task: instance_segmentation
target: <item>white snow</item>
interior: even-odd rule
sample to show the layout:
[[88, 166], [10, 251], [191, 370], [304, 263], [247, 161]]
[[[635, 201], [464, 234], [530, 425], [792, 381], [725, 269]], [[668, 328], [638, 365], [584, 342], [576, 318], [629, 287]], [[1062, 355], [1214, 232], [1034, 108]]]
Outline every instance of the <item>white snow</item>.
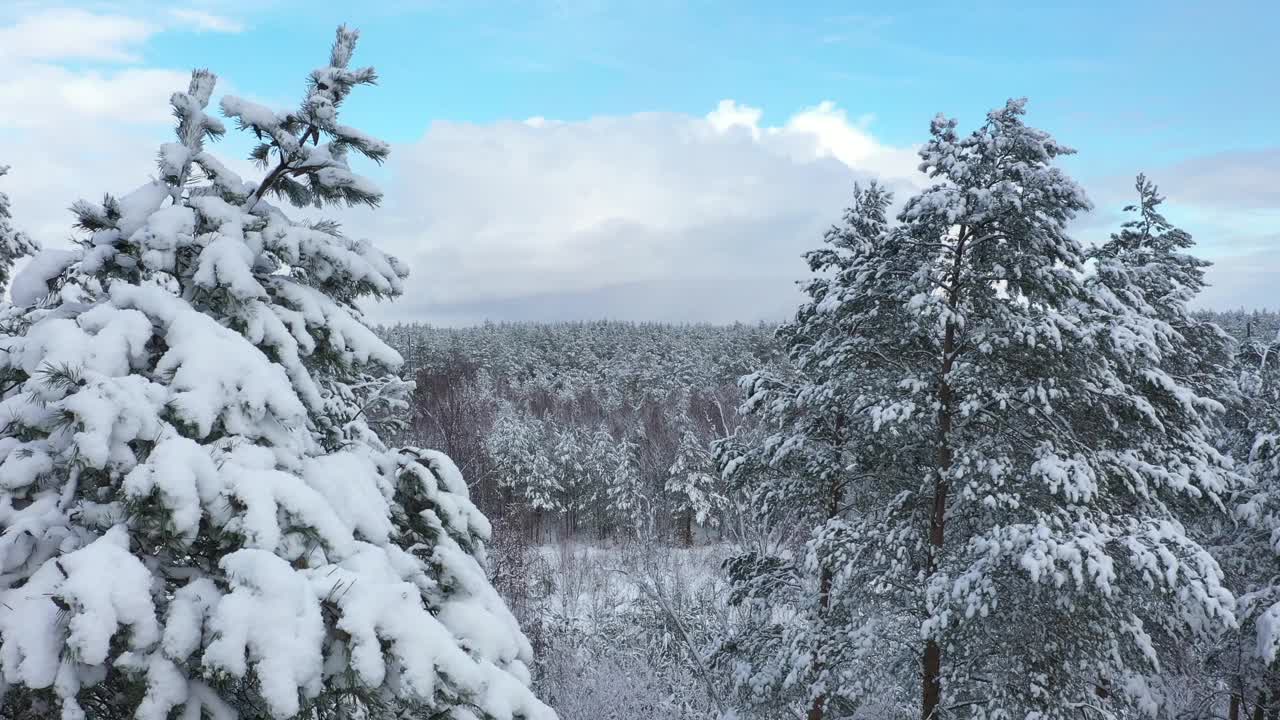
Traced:
[[49, 281], [57, 277], [70, 265], [78, 259], [78, 252], [51, 248], [42, 250], [34, 256], [14, 278], [10, 290], [11, 298], [14, 304], [27, 307], [35, 305], [49, 294]]

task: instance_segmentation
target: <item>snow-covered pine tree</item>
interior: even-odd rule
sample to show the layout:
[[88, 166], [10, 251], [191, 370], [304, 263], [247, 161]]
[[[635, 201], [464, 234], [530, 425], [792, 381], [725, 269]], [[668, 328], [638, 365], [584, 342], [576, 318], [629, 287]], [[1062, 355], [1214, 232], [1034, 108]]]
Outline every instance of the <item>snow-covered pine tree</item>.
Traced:
[[542, 422], [516, 410], [511, 403], [503, 403], [492, 431], [486, 440], [486, 450], [498, 476], [498, 485], [524, 509], [532, 513], [532, 535], [540, 540], [544, 516], [560, 512], [561, 490], [554, 464], [544, 446], [546, 433]]
[[245, 183], [212, 155], [204, 143], [223, 134], [223, 124], [206, 112], [216, 78], [206, 71], [194, 71], [189, 89], [172, 96], [178, 139], [161, 147], [159, 178], [122, 197], [73, 207], [85, 236], [78, 251], [31, 262], [27, 293], [29, 329], [0, 339], [0, 406], [0, 718], [171, 718], [378, 718], [417, 715], [465, 720], [555, 717], [528, 689], [531, 648], [483, 573], [489, 525], [468, 499], [467, 487], [450, 459], [435, 451], [387, 448], [368, 425], [366, 408], [400, 358], [363, 325], [357, 300], [399, 295], [407, 268], [367, 242], [345, 237], [335, 223], [293, 221], [272, 200], [322, 207], [334, 202], [378, 204], [379, 191], [347, 165], [351, 151], [381, 161], [388, 145], [338, 122], [338, 110], [354, 87], [375, 82], [374, 70], [349, 67], [358, 33], [340, 27], [328, 64], [312, 72], [300, 107], [280, 113], [235, 97], [223, 97], [222, 110], [263, 141], [253, 156], [271, 168], [258, 183]]
[[1251, 335], [1237, 345], [1233, 362], [1234, 382], [1230, 394], [1227, 446], [1248, 481], [1233, 498], [1233, 509], [1238, 523], [1221, 523], [1214, 541], [1214, 552], [1226, 574], [1229, 587], [1236, 593], [1239, 628], [1223, 635], [1206, 657], [1209, 676], [1229, 688], [1230, 706], [1238, 710], [1246, 702], [1265, 710], [1268, 718], [1280, 715], [1280, 337]]
[[1159, 210], [1165, 199], [1145, 175], [1139, 175], [1134, 184], [1140, 202], [1124, 207], [1125, 212], [1135, 213], [1109, 241], [1091, 250], [1090, 257], [1095, 261], [1094, 288], [1102, 287], [1104, 300], [1125, 304], [1144, 323], [1143, 334], [1155, 334], [1152, 340], [1142, 339], [1152, 352], [1149, 359], [1164, 373], [1206, 397], [1221, 397], [1229, 380], [1228, 366], [1231, 361], [1231, 341], [1229, 336], [1214, 323], [1193, 316], [1187, 305], [1206, 287], [1205, 270], [1211, 263], [1187, 253], [1194, 243], [1190, 234], [1170, 223]]
[[693, 546], [695, 526], [714, 524], [718, 519], [718, 513], [725, 503], [724, 497], [719, 491], [709, 444], [698, 436], [691, 418], [683, 411], [676, 420], [677, 445], [674, 458], [668, 471], [665, 486], [671, 505], [672, 518], [679, 528], [682, 540], [686, 546]]
[[[10, 200], [7, 194], [0, 190], [0, 293], [8, 286], [10, 273], [14, 262], [18, 258], [34, 254], [38, 249], [36, 243], [27, 235], [13, 226], [10, 208]], [[0, 165], [0, 177], [5, 176], [9, 170], [8, 166]]]
[[626, 435], [615, 440], [612, 451], [606, 459], [605, 496], [606, 508], [614, 527], [633, 537], [653, 539], [655, 519], [652, 494], [648, 490], [637, 460], [638, 444]]
[[[1209, 484], [1211, 503], [1193, 493], [1167, 500], [1192, 535], [1212, 550], [1227, 574], [1227, 588], [1245, 592], [1235, 551], [1222, 552], [1221, 533], [1237, 526], [1218, 505], [1248, 491], [1242, 477], [1227, 471], [1229, 461], [1208, 448], [1224, 449], [1222, 430], [1228, 414], [1221, 399], [1236, 397], [1231, 388], [1231, 338], [1213, 323], [1193, 316], [1187, 305], [1205, 288], [1204, 271], [1209, 263], [1187, 253], [1194, 243], [1189, 233], [1172, 225], [1160, 211], [1164, 199], [1154, 184], [1141, 174], [1134, 183], [1139, 202], [1124, 209], [1134, 215], [1106, 242], [1089, 252], [1095, 265], [1087, 283], [1092, 295], [1105, 310], [1101, 317], [1113, 342], [1127, 351], [1113, 355], [1115, 372], [1130, 386], [1140, 390], [1148, 403], [1135, 408], [1144, 421], [1118, 417], [1117, 434], [1129, 432], [1128, 444], [1143, 449], [1143, 461], [1174, 477], [1200, 474], [1202, 482], [1211, 483], [1215, 475], [1228, 482], [1217, 486]], [[1165, 660], [1164, 674], [1193, 672], [1206, 646], [1165, 634], [1160, 653]], [[1235, 629], [1224, 627], [1232, 638]]]
[[[861, 479], [864, 448], [862, 438], [852, 433], [851, 414], [864, 384], [880, 376], [839, 360], [849, 332], [833, 310], [856, 258], [877, 252], [875, 243], [883, 243], [888, 234], [887, 213], [892, 196], [875, 183], [857, 188], [842, 224], [827, 231], [824, 248], [805, 254], [814, 276], [806, 285], [807, 299], [792, 320], [777, 331], [792, 363], [786, 374], [758, 372], [743, 378], [744, 411], [757, 417], [769, 433], [759, 444], [747, 445], [732, 441], [718, 443], [718, 458], [727, 480], [749, 497], [755, 525], [801, 527], [800, 537], [767, 547], [749, 546], [726, 563], [732, 589], [731, 600], [759, 620], [745, 623], [728, 646], [747, 702], [815, 720], [865, 710], [868, 698], [892, 708], [896, 687], [868, 669], [876, 665], [856, 640], [860, 627], [877, 614], [874, 608], [835, 587], [841, 568], [839, 555], [823, 545], [828, 534], [845, 527], [846, 496]], [[879, 326], [888, 329], [899, 310], [886, 302], [879, 310]], [[880, 621], [889, 623], [900, 608], [884, 607]]]
[[[957, 134], [955, 121], [938, 117], [920, 154], [934, 185], [908, 200], [892, 226], [868, 227], [869, 235], [830, 249], [831, 280], [801, 311], [824, 316], [817, 337], [798, 338], [801, 367], [817, 364], [842, 377], [836, 407], [816, 413], [857, 439], [856, 452], [832, 466], [846, 473], [843, 506], [812, 544], [820, 561], [833, 564], [832, 594], [861, 611], [840, 641], [875, 656], [840, 693], [855, 700], [912, 681], [920, 691], [918, 710], [925, 719], [952, 716], [1066, 718], [1095, 707], [1105, 714], [1130, 705], [1153, 711], [1158, 704], [1145, 679], [1160, 668], [1160, 643], [1177, 632], [1186, 641], [1232, 621], [1233, 600], [1212, 557], [1185, 531], [1186, 512], [1216, 505], [1232, 483], [1229, 467], [1211, 444], [1206, 420], [1211, 404], [1181, 379], [1159, 371], [1160, 356], [1172, 340], [1122, 302], [1104, 302], [1085, 276], [1086, 252], [1064, 228], [1088, 203], [1083, 191], [1053, 164], [1070, 150], [1022, 121], [1024, 102], [1011, 101], [966, 138]], [[803, 443], [808, 431], [787, 421], [773, 446]], [[1177, 419], [1182, 431], [1166, 435], [1162, 423]], [[819, 385], [814, 402], [828, 399]]]

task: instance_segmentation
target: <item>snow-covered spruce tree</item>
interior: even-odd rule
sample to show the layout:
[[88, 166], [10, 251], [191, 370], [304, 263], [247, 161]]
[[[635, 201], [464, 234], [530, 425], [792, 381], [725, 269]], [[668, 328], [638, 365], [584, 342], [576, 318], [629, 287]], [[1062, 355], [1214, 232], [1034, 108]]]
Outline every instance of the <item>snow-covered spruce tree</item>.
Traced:
[[[1232, 621], [1233, 600], [1213, 559], [1185, 530], [1186, 513], [1217, 505], [1234, 478], [1206, 428], [1212, 404], [1159, 366], [1177, 339], [1118, 298], [1134, 293], [1114, 287], [1109, 299], [1085, 277], [1086, 251], [1064, 231], [1069, 220], [1089, 206], [1082, 190], [1053, 164], [1070, 150], [1022, 121], [1023, 101], [1010, 101], [967, 138], [957, 134], [955, 120], [935, 119], [920, 165], [938, 183], [908, 200], [893, 224], [831, 251], [831, 281], [807, 311], [823, 315], [819, 336], [801, 340], [799, 364], [841, 374], [840, 407], [819, 413], [858, 440], [854, 456], [835, 465], [848, 475], [842, 508], [811, 545], [835, 568], [832, 594], [863, 612], [840, 638], [878, 655], [841, 694], [865, 697], [870, 689], [914, 682], [924, 719], [954, 716], [1065, 718], [1135, 706], [1154, 712], [1159, 704], [1146, 679], [1160, 670], [1159, 646], [1171, 636], [1189, 640]], [[788, 423], [774, 444], [798, 443], [808, 432]]]
[[[13, 227], [8, 195], [0, 191], [0, 292], [8, 286], [11, 272], [14, 261], [21, 257], [34, 254], [38, 249], [34, 241], [23, 232]], [[9, 170], [8, 166], [0, 165], [0, 177], [5, 176]]]
[[530, 648], [483, 571], [489, 524], [468, 500], [467, 487], [449, 458], [430, 450], [387, 448], [367, 424], [366, 409], [400, 359], [362, 324], [357, 299], [397, 296], [407, 273], [403, 265], [366, 242], [345, 237], [334, 222], [295, 222], [274, 204], [379, 203], [378, 189], [348, 168], [349, 152], [381, 161], [389, 146], [338, 121], [338, 110], [354, 87], [375, 82], [374, 70], [349, 67], [358, 33], [340, 27], [328, 65], [311, 72], [302, 105], [282, 114], [235, 97], [224, 97], [221, 109], [262, 141], [253, 156], [270, 169], [259, 183], [245, 183], [204, 147], [224, 129], [206, 110], [216, 78], [206, 71], [194, 71], [189, 89], [172, 96], [178, 139], [160, 148], [159, 178], [126, 195], [73, 207], [85, 236], [77, 253], [32, 263], [33, 285], [53, 288], [30, 311], [25, 334], [0, 338], [0, 529], [0, 718], [171, 718], [371, 718], [419, 716], [463, 720], [555, 717], [528, 691]]
[[647, 486], [637, 460], [640, 446], [627, 435], [615, 440], [612, 450], [606, 458], [605, 495], [606, 508], [613, 526], [625, 535], [652, 540], [656, 533], [653, 495]]
[[677, 525], [683, 542], [687, 547], [694, 544], [694, 527], [712, 524], [718, 521], [718, 513], [726, 502], [718, 487], [709, 444], [699, 437], [688, 413], [681, 413], [676, 420], [677, 445], [674, 458], [668, 471], [665, 489], [670, 499], [672, 518]]
[[493, 464], [499, 485], [521, 509], [532, 513], [532, 533], [535, 540], [540, 540], [544, 516], [557, 514], [561, 508], [560, 502], [561, 490], [552, 460], [544, 448], [546, 431], [541, 421], [517, 410], [509, 403], [503, 403], [493, 429], [486, 439], [485, 449]]
[[603, 424], [592, 430], [583, 429], [582, 457], [583, 476], [579, 483], [579, 493], [576, 501], [578, 517], [576, 524], [580, 532], [583, 527], [593, 528], [601, 539], [606, 538], [611, 527], [611, 521], [607, 509], [607, 479], [613, 471], [612, 459], [615, 451], [615, 440]]
[[564, 523], [563, 527], [564, 537], [572, 537], [576, 528], [575, 518], [582, 509], [581, 500], [588, 489], [586, 476], [587, 466], [583, 430], [577, 425], [569, 422], [559, 423], [552, 421], [550, 425], [551, 459], [557, 492], [556, 505], [563, 517]]

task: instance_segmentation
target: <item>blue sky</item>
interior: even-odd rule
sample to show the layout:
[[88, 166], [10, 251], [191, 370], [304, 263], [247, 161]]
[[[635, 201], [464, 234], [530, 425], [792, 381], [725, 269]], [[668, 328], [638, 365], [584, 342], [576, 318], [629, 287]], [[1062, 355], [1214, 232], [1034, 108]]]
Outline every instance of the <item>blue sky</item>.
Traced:
[[540, 115], [568, 121], [651, 110], [701, 114], [723, 97], [765, 108], [765, 122], [782, 120], [789, 111], [829, 99], [857, 114], [872, 113], [877, 136], [894, 145], [917, 142], [934, 112], [975, 119], [1010, 96], [1030, 96], [1037, 120], [1090, 154], [1090, 162], [1121, 170], [1206, 152], [1274, 144], [1280, 97], [1275, 50], [1280, 4], [1267, 2], [885, 3], [811, 2], [563, 2], [369, 2], [288, 3], [242, 15], [246, 30], [232, 38], [213, 33], [159, 35], [143, 54], [149, 63], [180, 68], [197, 58], [262, 95], [292, 96], [298, 76], [262, 57], [264, 49], [278, 58], [309, 58], [338, 22], [354, 24], [369, 38], [360, 59], [379, 68], [384, 89], [351, 111], [351, 118], [377, 126], [392, 140], [414, 140], [430, 119], [482, 122]]
[[[461, 322], [492, 316], [582, 316], [595, 310], [634, 318], [655, 310], [665, 319], [745, 319], [776, 315], [792, 301], [791, 281], [803, 275], [799, 251], [818, 242], [820, 228], [835, 219], [854, 179], [887, 174], [909, 192], [910, 150], [939, 110], [971, 127], [1008, 97], [1030, 96], [1030, 120], [1081, 151], [1067, 167], [1091, 192], [1099, 209], [1078, 230], [1087, 239], [1104, 236], [1135, 172], [1146, 171], [1170, 194], [1169, 211], [1202, 239], [1201, 253], [1220, 261], [1210, 305], [1280, 305], [1270, 297], [1271, 245], [1280, 240], [1279, 83], [1274, 47], [1280, 4], [1263, 2], [906, 3], [608, 2], [227, 2], [181, 5], [123, 2], [58, 5], [19, 1], [0, 13], [0, 35], [8, 25], [25, 44], [0, 66], [0, 103], [31, 98], [51, 111], [68, 104], [123, 154], [124, 138], [164, 140], [162, 86], [195, 64], [215, 69], [232, 92], [280, 106], [294, 104], [304, 73], [320, 62], [335, 24], [355, 24], [365, 37], [356, 62], [377, 66], [382, 84], [351, 99], [344, 120], [401, 146], [391, 165], [375, 174], [388, 188], [388, 211], [381, 216], [350, 215], [440, 282], [392, 313]], [[83, 88], [86, 79], [124, 87], [142, 104], [155, 95], [161, 112], [136, 119], [100, 107], [56, 85]], [[48, 128], [0, 113], [0, 136], [8, 130], [16, 154]], [[60, 23], [86, 36], [85, 51], [40, 37]], [[707, 288], [742, 284], [725, 301], [702, 317]], [[721, 122], [708, 117], [723, 99], [734, 103]], [[50, 14], [80, 11], [72, 24]], [[531, 263], [546, 282], [527, 281]], [[232, 141], [227, 152], [241, 154], [244, 141]], [[665, 197], [648, 197], [656, 186], [669, 188]], [[22, 85], [23, 75], [52, 78]], [[613, 271], [629, 259], [636, 272]], [[507, 208], [509, 224], [491, 220]], [[41, 229], [57, 225], [37, 213]], [[145, 157], [135, 171], [145, 180]]]

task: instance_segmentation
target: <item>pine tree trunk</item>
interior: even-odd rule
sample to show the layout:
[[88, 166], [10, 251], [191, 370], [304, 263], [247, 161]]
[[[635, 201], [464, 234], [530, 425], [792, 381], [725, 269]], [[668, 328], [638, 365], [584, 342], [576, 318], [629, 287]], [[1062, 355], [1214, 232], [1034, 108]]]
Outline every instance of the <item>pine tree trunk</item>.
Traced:
[[812, 705], [807, 714], [806, 720], [823, 720], [826, 700], [826, 694], [822, 693], [815, 698]]
[[[825, 564], [820, 574], [819, 599], [819, 609], [820, 617], [825, 617], [830, 606], [830, 597], [833, 575], [830, 564]], [[807, 715], [807, 720], [823, 720], [827, 696], [825, 692], [815, 697], [812, 705]], [[815, 660], [814, 671], [821, 672], [821, 661], [820, 657]], [[819, 649], [814, 647], [815, 652]]]
[[682, 535], [683, 541], [686, 547], [693, 547], [693, 512], [689, 511], [684, 514], [683, 522]]
[[1265, 720], [1267, 697], [1265, 691], [1260, 691], [1257, 696], [1253, 716], [1253, 720]]
[[[824, 622], [830, 610], [833, 573], [831, 562], [824, 562], [820, 573], [819, 594], [819, 619]], [[834, 481], [829, 489], [826, 517], [828, 521], [835, 519], [839, 513], [841, 502], [841, 485]], [[827, 693], [822, 693], [815, 697], [805, 720], [823, 720], [827, 698]], [[843, 442], [845, 420], [844, 415], [838, 415], [835, 424], [835, 441], [839, 447]], [[814, 647], [815, 661], [814, 666], [815, 674], [823, 671], [821, 657], [818, 653], [819, 648]]]
[[[943, 549], [949, 475], [953, 461], [951, 442], [954, 397], [949, 378], [954, 363], [956, 351], [956, 323], [952, 320], [948, 320], [943, 338], [942, 361], [937, 391], [939, 406], [933, 501], [930, 518], [925, 574], [925, 584], [936, 570], [938, 557]], [[933, 720], [941, 701], [941, 684], [942, 666], [941, 647], [934, 639], [926, 641], [922, 665], [922, 719]], [[965, 227], [960, 230], [949, 280], [948, 307], [952, 312], [957, 308], [960, 298], [960, 285], [963, 254], [971, 229]]]
[[1231, 696], [1228, 714], [1228, 720], [1240, 720], [1241, 697], [1239, 693], [1233, 692]]
[[[943, 445], [939, 450], [939, 472], [935, 482], [933, 507], [930, 519], [929, 552], [929, 560], [926, 571], [926, 577], [930, 577], [935, 569], [934, 558], [943, 546], [947, 487], [944, 472], [950, 467], [951, 457], [950, 449]], [[932, 720], [941, 701], [941, 648], [935, 640], [931, 639], [926, 642], [923, 660], [922, 711], [923, 720]]]

